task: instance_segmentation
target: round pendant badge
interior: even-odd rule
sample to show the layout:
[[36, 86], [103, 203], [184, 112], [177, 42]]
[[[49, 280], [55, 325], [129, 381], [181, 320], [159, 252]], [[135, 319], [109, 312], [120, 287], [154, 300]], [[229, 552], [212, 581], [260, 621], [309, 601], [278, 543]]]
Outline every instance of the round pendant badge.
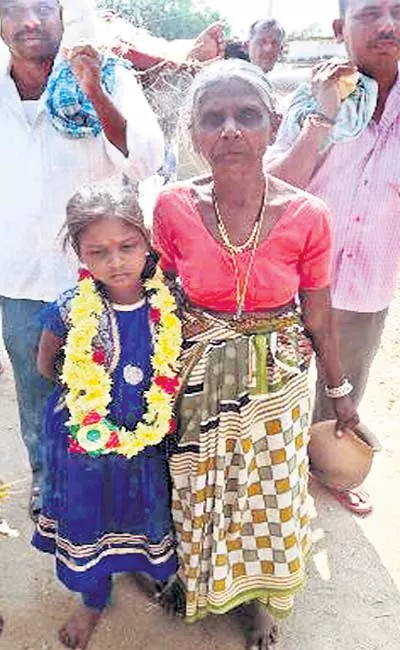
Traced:
[[141, 383], [144, 378], [143, 370], [139, 367], [131, 365], [128, 365], [124, 367], [123, 373], [124, 379], [128, 384], [135, 386]]

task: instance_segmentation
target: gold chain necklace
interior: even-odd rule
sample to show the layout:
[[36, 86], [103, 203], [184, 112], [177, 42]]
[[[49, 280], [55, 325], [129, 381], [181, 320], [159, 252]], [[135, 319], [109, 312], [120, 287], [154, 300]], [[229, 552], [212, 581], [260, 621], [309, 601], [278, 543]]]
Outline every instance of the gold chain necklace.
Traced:
[[253, 244], [256, 237], [260, 220], [262, 219], [265, 212], [268, 195], [267, 186], [266, 184], [264, 192], [262, 205], [252, 230], [247, 240], [242, 245], [234, 245], [231, 241], [221, 213], [216, 195], [215, 190], [212, 191], [212, 197], [213, 205], [217, 220], [217, 227], [222, 240], [227, 249], [232, 253], [239, 254], [245, 251]]
[[[213, 203], [216, 216], [218, 229], [222, 240], [231, 256], [235, 272], [236, 286], [236, 297], [237, 309], [233, 320], [238, 320], [242, 317], [250, 276], [254, 263], [255, 256], [258, 246], [263, 225], [267, 202], [268, 194], [268, 187], [266, 182], [262, 205], [251, 233], [250, 236], [245, 243], [239, 246], [235, 246], [231, 242], [220, 212], [215, 192], [213, 189]], [[239, 269], [236, 257], [239, 253], [244, 252], [252, 244], [251, 254], [242, 288], [241, 286]]]

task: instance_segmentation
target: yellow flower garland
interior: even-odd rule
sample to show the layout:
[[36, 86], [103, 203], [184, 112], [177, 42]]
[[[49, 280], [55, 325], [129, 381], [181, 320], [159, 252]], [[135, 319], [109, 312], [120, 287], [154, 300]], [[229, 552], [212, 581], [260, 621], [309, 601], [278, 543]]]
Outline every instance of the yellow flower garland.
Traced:
[[173, 427], [173, 405], [179, 386], [179, 360], [182, 338], [180, 321], [176, 315], [176, 303], [165, 283], [161, 272], [157, 271], [155, 277], [145, 282], [145, 289], [150, 305], [150, 318], [153, 337], [153, 353], [151, 361], [153, 373], [151, 386], [144, 395], [147, 405], [147, 409], [142, 419], [133, 431], [115, 425], [108, 419], [111, 397], [112, 379], [104, 364], [105, 356], [94, 349], [93, 340], [98, 333], [99, 319], [104, 309], [104, 304], [96, 288], [95, 281], [88, 273], [84, 273], [72, 302], [69, 316], [71, 325], [66, 341], [62, 380], [67, 386], [66, 402], [70, 415], [68, 422], [70, 433], [69, 452], [97, 456], [102, 454], [117, 453], [132, 459], [146, 447], [159, 444]]

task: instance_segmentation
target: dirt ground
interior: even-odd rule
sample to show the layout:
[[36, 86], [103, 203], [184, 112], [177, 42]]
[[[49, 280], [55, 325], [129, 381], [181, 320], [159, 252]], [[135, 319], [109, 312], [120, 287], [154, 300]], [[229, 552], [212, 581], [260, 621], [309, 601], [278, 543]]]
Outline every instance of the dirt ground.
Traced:
[[[314, 520], [315, 550], [313, 560], [310, 564], [308, 588], [299, 596], [294, 616], [282, 626], [279, 650], [400, 650], [400, 438], [398, 434], [400, 413], [400, 295], [393, 304], [383, 343], [373, 370], [368, 392], [361, 409], [362, 418], [380, 437], [385, 450], [376, 458], [367, 486], [374, 498], [375, 509], [372, 517], [359, 521], [346, 512], [322, 489], [313, 490], [317, 515]], [[16, 404], [10, 368], [6, 365], [6, 372], [0, 379], [0, 478], [11, 481], [20, 481], [15, 488], [16, 493], [1, 508], [1, 513], [21, 534], [15, 539], [0, 538], [0, 611], [6, 622], [0, 641], [0, 650], [61, 650], [56, 631], [74, 606], [74, 598], [54, 579], [52, 558], [41, 555], [29, 546], [32, 527], [26, 512], [29, 489], [29, 475], [26, 455], [18, 433]], [[114, 605], [104, 617], [90, 645], [90, 650], [193, 650], [240, 650], [243, 646], [241, 633], [232, 617], [211, 617], [203, 623], [188, 628], [183, 622], [166, 620], [156, 606], [134, 587], [128, 576], [121, 576], [116, 582]]]

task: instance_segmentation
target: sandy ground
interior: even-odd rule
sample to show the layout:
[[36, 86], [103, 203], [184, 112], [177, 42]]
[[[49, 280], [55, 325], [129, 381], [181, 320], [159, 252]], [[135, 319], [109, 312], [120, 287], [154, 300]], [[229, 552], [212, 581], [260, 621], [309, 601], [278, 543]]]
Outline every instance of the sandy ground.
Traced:
[[[298, 599], [294, 616], [282, 626], [279, 650], [400, 650], [400, 498], [400, 438], [398, 434], [400, 407], [400, 296], [393, 305], [381, 350], [375, 364], [368, 392], [361, 409], [363, 418], [380, 436], [385, 450], [377, 458], [367, 484], [374, 497], [375, 509], [372, 516], [364, 520], [354, 518], [340, 507], [323, 489], [313, 490], [317, 514], [314, 521], [315, 551], [309, 570], [308, 588]], [[52, 559], [36, 552], [29, 545], [32, 527], [26, 513], [29, 485], [29, 474], [25, 452], [19, 438], [15, 398], [9, 366], [0, 380], [0, 476], [6, 480], [21, 480], [12, 498], [2, 506], [2, 515], [21, 532], [17, 539], [0, 538], [0, 613], [5, 617], [5, 628], [0, 640], [0, 650], [60, 650], [56, 631], [74, 606], [74, 598], [54, 579]], [[244, 645], [234, 617], [211, 617], [206, 621], [189, 628], [183, 622], [166, 620], [156, 606], [138, 591], [126, 575], [116, 581], [114, 605], [104, 617], [90, 645], [90, 650], [218, 650], [240, 650]]]

